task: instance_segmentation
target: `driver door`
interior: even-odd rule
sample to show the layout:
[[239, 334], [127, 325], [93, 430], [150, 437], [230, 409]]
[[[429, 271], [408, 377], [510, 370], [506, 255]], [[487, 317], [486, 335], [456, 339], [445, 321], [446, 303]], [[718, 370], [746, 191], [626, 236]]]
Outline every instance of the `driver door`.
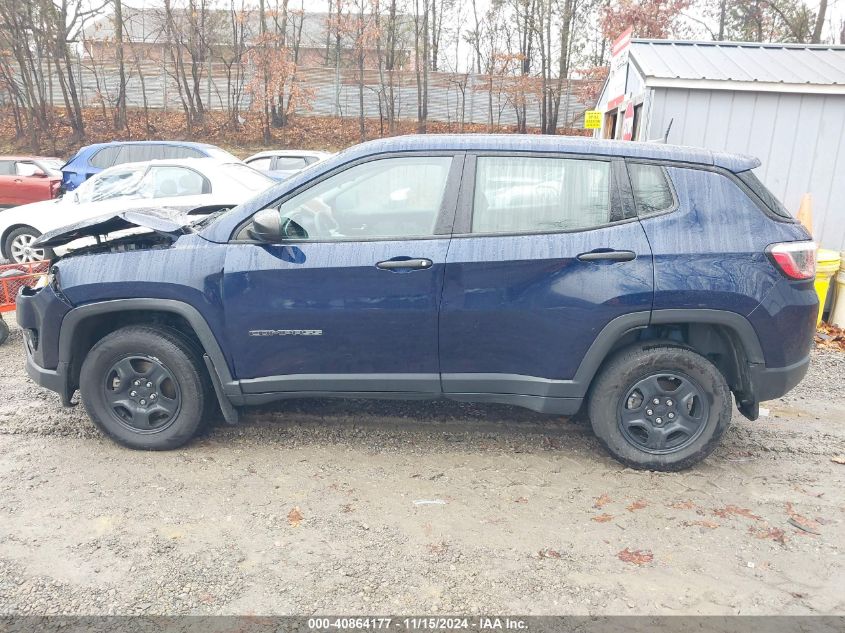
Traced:
[[260, 243], [250, 237], [249, 225], [242, 228], [228, 248], [224, 271], [223, 288], [227, 335], [233, 353], [236, 373], [245, 393], [296, 392], [439, 392], [438, 321], [446, 258], [463, 164], [463, 154], [381, 156], [344, 166], [282, 200], [275, 207], [287, 232], [277, 243]]

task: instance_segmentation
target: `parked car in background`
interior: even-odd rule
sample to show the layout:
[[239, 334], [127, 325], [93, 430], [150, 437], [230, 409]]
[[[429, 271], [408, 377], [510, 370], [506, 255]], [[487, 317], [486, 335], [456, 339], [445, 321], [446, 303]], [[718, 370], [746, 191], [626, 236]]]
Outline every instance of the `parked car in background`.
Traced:
[[[615, 458], [638, 469], [676, 470], [694, 465], [713, 451], [730, 424], [734, 404], [748, 419], [757, 419], [760, 402], [780, 397], [794, 387], [807, 372], [818, 310], [814, 281], [816, 243], [754, 176], [757, 158], [670, 145], [518, 135], [431, 135], [379, 140], [348, 149], [235, 208], [183, 230], [157, 231], [155, 241], [100, 243], [84, 256], [69, 255], [57, 263], [43, 290], [23, 290], [17, 301], [17, 319], [24, 333], [29, 376], [60, 394], [67, 405], [78, 388], [86, 410], [100, 429], [123, 445], [143, 449], [174, 449], [194, 436], [215, 398], [228, 422], [237, 423], [237, 407], [299, 397], [436, 398], [515, 405], [559, 416], [587, 410], [596, 436]], [[78, 238], [79, 230], [53, 234], [50, 246]], [[136, 214], [134, 223], [147, 226], [159, 220]]]
[[89, 178], [103, 170], [113, 166], [129, 163], [135, 163], [153, 160], [169, 160], [189, 158], [213, 158], [236, 163], [239, 159], [225, 150], [210, 144], [179, 141], [143, 141], [125, 142], [121, 141], [84, 146], [69, 160], [61, 167], [62, 175], [62, 190], [66, 192], [74, 190]]
[[54, 254], [48, 249], [36, 248], [33, 243], [44, 233], [68, 225], [107, 214], [154, 206], [188, 210], [205, 208], [211, 210], [236, 206], [277, 182], [240, 162], [231, 162], [210, 158], [196, 159], [154, 161], [121, 165], [104, 170], [61, 198], [22, 206], [0, 214], [0, 246], [4, 258], [17, 262], [27, 262], [50, 257]]
[[0, 156], [0, 207], [11, 207], [54, 198], [58, 196], [60, 190], [62, 161], [58, 158], [48, 157], [18, 156]]
[[243, 161], [252, 167], [266, 173], [277, 180], [284, 180], [308, 166], [331, 157], [332, 153], [322, 151], [302, 150], [270, 150], [257, 153]]

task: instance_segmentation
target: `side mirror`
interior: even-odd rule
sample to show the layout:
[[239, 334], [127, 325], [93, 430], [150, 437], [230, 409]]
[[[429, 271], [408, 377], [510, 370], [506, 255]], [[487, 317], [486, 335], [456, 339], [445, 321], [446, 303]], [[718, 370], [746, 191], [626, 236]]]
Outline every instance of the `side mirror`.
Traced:
[[270, 208], [257, 212], [253, 217], [252, 223], [248, 229], [250, 237], [260, 242], [273, 243], [288, 239], [301, 240], [308, 238], [308, 233], [300, 224], [289, 218], [282, 218], [278, 209]]
[[281, 216], [278, 209], [268, 208], [257, 212], [253, 217], [252, 222], [248, 230], [250, 237], [261, 242], [279, 242], [283, 237]]

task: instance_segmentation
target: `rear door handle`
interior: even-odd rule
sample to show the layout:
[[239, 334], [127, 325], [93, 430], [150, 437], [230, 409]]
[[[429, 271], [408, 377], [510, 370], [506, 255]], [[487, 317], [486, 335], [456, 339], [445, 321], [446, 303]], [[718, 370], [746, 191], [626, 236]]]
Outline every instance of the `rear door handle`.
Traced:
[[595, 251], [582, 253], [577, 256], [577, 259], [581, 261], [601, 261], [599, 260], [621, 262], [634, 260], [637, 257], [635, 252], [627, 250], [604, 250], [602, 251]]
[[412, 270], [427, 269], [431, 267], [433, 263], [432, 260], [423, 258], [416, 258], [412, 259], [393, 259], [379, 262], [375, 265], [382, 270]]

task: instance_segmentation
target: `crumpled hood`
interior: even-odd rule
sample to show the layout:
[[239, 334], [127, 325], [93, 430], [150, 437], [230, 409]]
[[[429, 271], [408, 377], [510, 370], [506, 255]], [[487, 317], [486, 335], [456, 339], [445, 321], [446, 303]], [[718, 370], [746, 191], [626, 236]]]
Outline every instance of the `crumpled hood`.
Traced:
[[111, 233], [137, 228], [148, 229], [157, 233], [175, 238], [190, 231], [189, 227], [209, 213], [220, 210], [216, 207], [203, 207], [196, 209], [165, 207], [152, 207], [112, 213], [91, 218], [47, 232], [40, 236], [33, 245], [53, 248], [67, 244], [81, 238], [105, 236]]

